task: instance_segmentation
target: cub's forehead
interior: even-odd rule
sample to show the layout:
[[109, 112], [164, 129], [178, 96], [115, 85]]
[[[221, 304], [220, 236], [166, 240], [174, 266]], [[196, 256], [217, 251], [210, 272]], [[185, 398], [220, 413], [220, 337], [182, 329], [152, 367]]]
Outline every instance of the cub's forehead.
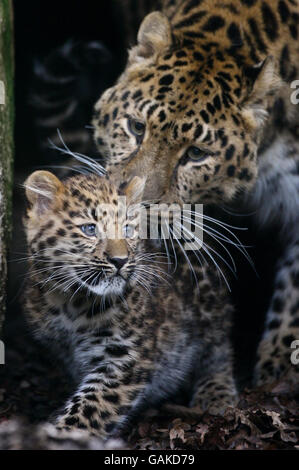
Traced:
[[82, 176], [84, 175], [70, 178], [64, 183], [67, 190], [64, 197], [71, 203], [72, 202], [78, 206], [86, 206], [104, 204], [112, 204], [118, 199], [118, 191], [114, 184], [110, 182], [110, 180], [105, 177], [99, 177], [94, 175]]

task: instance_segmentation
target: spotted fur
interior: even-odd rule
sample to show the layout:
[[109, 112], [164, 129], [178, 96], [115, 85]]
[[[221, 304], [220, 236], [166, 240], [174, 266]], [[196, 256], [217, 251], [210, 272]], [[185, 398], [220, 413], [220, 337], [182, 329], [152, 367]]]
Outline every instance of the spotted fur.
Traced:
[[265, 330], [258, 351], [257, 363], [255, 371], [255, 383], [259, 385], [273, 381], [289, 370], [294, 374], [294, 379], [299, 373], [299, 366], [291, 363], [292, 342], [299, 338], [299, 238], [298, 234], [299, 220], [299, 143], [290, 132], [283, 132], [274, 139], [270, 148], [263, 153], [260, 162], [260, 174], [253, 191], [247, 196], [246, 201], [255, 212], [255, 217], [259, 227], [271, 227], [277, 234], [283, 247], [282, 254], [278, 261], [273, 292], [266, 318]]
[[[285, 124], [294, 107], [290, 102], [289, 82], [296, 78], [299, 47], [297, 37], [298, 6], [293, 3], [256, 1], [242, 2], [234, 7], [227, 1], [204, 0], [200, 2], [177, 2], [177, 8], [168, 19], [166, 5], [163, 13], [155, 12], [146, 17], [139, 30], [137, 46], [131, 50], [127, 67], [115, 86], [106, 91], [97, 104], [93, 122], [96, 128], [95, 136], [100, 152], [107, 157], [109, 169], [119, 171], [120, 165], [122, 180], [136, 173], [146, 173], [148, 177], [147, 196], [154, 195], [169, 201], [188, 202], [193, 201], [210, 202], [229, 201], [242, 189], [247, 190], [253, 185], [257, 174], [257, 155], [259, 147], [271, 130], [266, 125], [261, 132], [262, 125], [269, 113], [271, 129], [278, 109], [286, 115]], [[146, 127], [144, 135], [138, 139], [129, 131], [128, 124], [130, 118], [144, 123]], [[195, 161], [188, 157], [187, 149], [191, 146], [198, 146], [202, 151], [202, 158]]]
[[[118, 193], [108, 178], [94, 175], [77, 175], [62, 182], [49, 172], [34, 172], [25, 183], [27, 197], [30, 205], [25, 221], [30, 265], [25, 296], [25, 306], [28, 322], [38, 338], [49, 344], [57, 355], [63, 359], [76, 384], [76, 389], [55, 421], [59, 428], [82, 428], [102, 437], [123, 431], [146, 408], [160, 406], [182, 392], [190, 394], [191, 410], [198, 413], [207, 410], [211, 413], [221, 413], [236, 400], [236, 392], [232, 370], [232, 360], [229, 339], [231, 307], [226, 298], [226, 290], [219, 287], [217, 274], [205, 264], [196, 270], [198, 286], [192, 281], [186, 261], [178, 260], [179, 268], [170, 283], [163, 282], [165, 263], [160, 263], [155, 248], [147, 247], [147, 242], [136, 237], [123, 239], [102, 238], [99, 234], [115, 226], [115, 219], [103, 204], [115, 205], [118, 194], [127, 196], [128, 210], [123, 216], [122, 225], [133, 224], [134, 234], [138, 233], [138, 223], [130, 210], [131, 205], [138, 203], [143, 188], [139, 178], [134, 178], [122, 193]], [[97, 225], [97, 236], [89, 237], [81, 230], [87, 224]]]
[[[97, 146], [106, 159], [108, 168], [122, 183], [134, 175], [147, 176], [146, 198], [171, 203], [199, 202], [213, 204], [229, 204], [239, 198], [240, 194], [257, 191], [271, 179], [278, 177], [280, 194], [286, 213], [282, 216], [279, 206], [271, 208], [271, 217], [291, 224], [286, 231], [296, 232], [298, 220], [288, 211], [298, 210], [297, 198], [292, 199], [293, 187], [292, 170], [282, 175], [282, 167], [296, 167], [285, 151], [277, 160], [275, 145], [271, 146], [273, 139], [287, 130], [292, 131], [298, 124], [298, 106], [292, 105], [290, 97], [294, 90], [289, 86], [298, 76], [299, 40], [299, 5], [297, 0], [242, 0], [238, 2], [211, 0], [164, 0], [161, 11], [153, 12], [145, 18], [139, 30], [137, 45], [130, 51], [127, 66], [115, 86], [106, 91], [96, 105], [93, 121]], [[294, 325], [288, 334], [291, 323], [287, 320], [280, 325], [288, 325], [287, 331], [282, 329], [281, 337], [298, 335], [298, 328]], [[259, 218], [269, 222], [267, 204], [263, 204], [264, 211]], [[290, 284], [287, 291], [296, 295], [295, 286]], [[295, 252], [290, 246], [288, 253]], [[285, 156], [286, 162], [279, 166]]]

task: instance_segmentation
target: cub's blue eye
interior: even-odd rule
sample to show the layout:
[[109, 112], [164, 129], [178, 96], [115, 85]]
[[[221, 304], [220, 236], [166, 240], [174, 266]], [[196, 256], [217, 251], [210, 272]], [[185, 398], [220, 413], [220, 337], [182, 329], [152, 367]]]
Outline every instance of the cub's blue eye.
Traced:
[[193, 146], [192, 146], [188, 148], [186, 154], [189, 159], [196, 161], [200, 161], [208, 157], [210, 154], [208, 151], [200, 149], [200, 148]]
[[132, 238], [134, 234], [134, 226], [132, 225], [127, 225], [123, 227], [123, 234], [125, 238]]
[[96, 225], [94, 224], [84, 224], [80, 226], [80, 228], [85, 235], [89, 237], [93, 237], [96, 236]]

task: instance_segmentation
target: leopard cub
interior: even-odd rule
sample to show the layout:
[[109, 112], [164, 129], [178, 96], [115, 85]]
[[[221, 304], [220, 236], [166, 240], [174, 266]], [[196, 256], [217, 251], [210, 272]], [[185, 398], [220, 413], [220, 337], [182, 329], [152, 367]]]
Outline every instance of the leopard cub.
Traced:
[[[195, 267], [198, 284], [189, 279], [189, 267], [184, 259], [178, 261], [179, 268], [170, 281], [166, 263], [161, 262], [161, 254], [147, 241], [138, 236], [140, 228], [136, 208], [141, 207], [144, 181], [135, 176], [123, 190], [118, 190], [107, 176], [81, 174], [60, 180], [50, 172], [36, 171], [26, 180], [25, 185], [29, 207], [24, 222], [28, 245], [29, 267], [24, 300], [26, 317], [36, 336], [48, 345], [64, 361], [76, 384], [76, 388], [55, 421], [58, 428], [66, 429], [81, 428], [103, 438], [122, 433], [146, 408], [163, 406], [188, 392], [190, 397], [190, 412], [222, 413], [236, 398], [229, 339], [231, 307], [227, 301], [225, 288], [219, 288], [217, 274], [206, 265]], [[115, 221], [115, 210], [120, 196], [126, 196], [126, 208]]]

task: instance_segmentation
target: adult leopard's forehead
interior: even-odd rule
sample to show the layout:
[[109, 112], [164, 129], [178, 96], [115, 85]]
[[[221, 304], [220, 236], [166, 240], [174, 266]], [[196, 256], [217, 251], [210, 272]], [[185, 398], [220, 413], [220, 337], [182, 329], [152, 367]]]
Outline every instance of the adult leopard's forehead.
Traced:
[[202, 124], [216, 123], [227, 120], [227, 108], [232, 113], [237, 110], [232, 106], [242, 98], [242, 78], [233, 61], [218, 54], [218, 57], [209, 57], [200, 62], [199, 52], [186, 49], [177, 51], [160, 58], [158, 62], [142, 70], [129, 69], [115, 87], [110, 90], [97, 105], [94, 119], [95, 125], [104, 128], [116, 120], [122, 114], [133, 112], [147, 120], [154, 119], [163, 125], [167, 125], [166, 121], [170, 119], [187, 121], [183, 123], [188, 125], [188, 120], [194, 124], [195, 109]]

